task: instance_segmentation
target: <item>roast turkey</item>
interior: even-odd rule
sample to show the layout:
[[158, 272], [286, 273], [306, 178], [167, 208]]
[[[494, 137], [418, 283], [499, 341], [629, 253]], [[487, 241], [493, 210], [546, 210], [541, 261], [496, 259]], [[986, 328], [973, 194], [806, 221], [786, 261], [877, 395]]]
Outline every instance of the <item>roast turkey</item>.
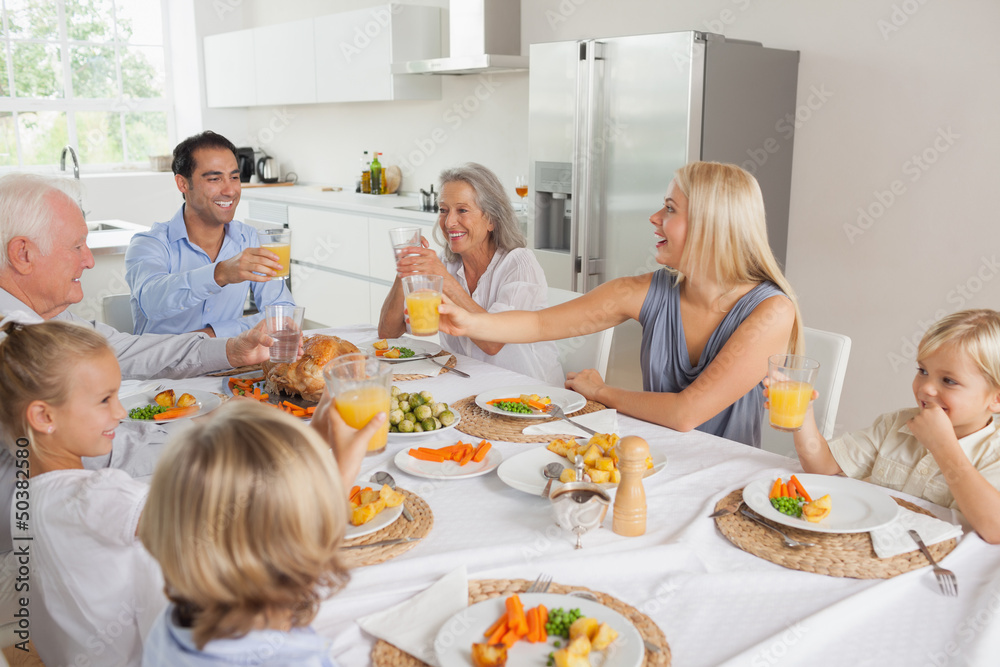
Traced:
[[361, 352], [354, 344], [335, 336], [316, 334], [303, 339], [303, 354], [293, 363], [278, 363], [264, 362], [262, 366], [265, 376], [265, 389], [269, 393], [282, 391], [287, 394], [301, 396], [304, 400], [319, 401], [325, 385], [322, 371], [325, 365], [333, 359], [345, 354]]

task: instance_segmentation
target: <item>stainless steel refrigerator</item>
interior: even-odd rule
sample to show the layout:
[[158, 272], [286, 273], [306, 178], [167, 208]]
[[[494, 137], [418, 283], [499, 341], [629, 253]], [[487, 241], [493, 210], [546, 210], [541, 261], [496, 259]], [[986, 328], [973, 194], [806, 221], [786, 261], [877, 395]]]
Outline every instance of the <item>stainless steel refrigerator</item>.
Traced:
[[[712, 33], [682, 32], [534, 44], [530, 46], [529, 101], [529, 177], [528, 238], [551, 286], [583, 292], [611, 279], [656, 270], [654, 240], [648, 217], [660, 208], [673, 172], [690, 161], [703, 160], [738, 163], [756, 176], [764, 194], [770, 243], [780, 263], [785, 260], [799, 52], [761, 47], [760, 43], [729, 39]], [[616, 327], [607, 381], [619, 386], [642, 388], [639, 367], [640, 326], [635, 321]]]

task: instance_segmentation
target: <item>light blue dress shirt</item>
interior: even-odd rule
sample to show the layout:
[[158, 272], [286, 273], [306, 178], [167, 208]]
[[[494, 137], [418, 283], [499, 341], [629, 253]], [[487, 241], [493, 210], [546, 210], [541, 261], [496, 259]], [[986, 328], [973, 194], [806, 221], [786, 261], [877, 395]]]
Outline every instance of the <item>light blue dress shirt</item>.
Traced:
[[[214, 280], [215, 263], [234, 257], [245, 249], [260, 246], [256, 229], [235, 220], [227, 224], [222, 247], [215, 262], [211, 261], [204, 250], [190, 241], [184, 220], [183, 205], [168, 223], [155, 223], [149, 231], [134, 234], [125, 256], [126, 278], [131, 290], [131, 305], [135, 334], [158, 333], [184, 333], [212, 326], [218, 338], [235, 336], [261, 322], [265, 305], [280, 304], [295, 305], [284, 280], [261, 282], [246, 281], [221, 287]], [[260, 313], [244, 317], [243, 312], [248, 292], [252, 288], [255, 305]]]

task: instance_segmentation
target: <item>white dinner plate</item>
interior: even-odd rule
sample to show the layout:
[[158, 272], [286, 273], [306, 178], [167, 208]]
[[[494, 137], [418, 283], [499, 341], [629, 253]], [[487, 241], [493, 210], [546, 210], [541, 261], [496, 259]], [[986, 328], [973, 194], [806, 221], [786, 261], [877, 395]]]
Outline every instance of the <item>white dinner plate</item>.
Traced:
[[[403, 505], [401, 504], [395, 507], [387, 507], [370, 521], [359, 526], [354, 526], [348, 522], [344, 539], [348, 540], [368, 535], [390, 525], [396, 521], [402, 514]], [[368, 487], [378, 492], [381, 486], [366, 480], [359, 479], [355, 481], [355, 485], [361, 486], [362, 489]]]
[[[552, 452], [543, 446], [520, 453], [507, 459], [500, 465], [497, 472], [500, 479], [513, 488], [534, 495], [539, 495], [543, 492], [547, 479], [543, 477], [542, 470], [547, 464], [555, 462], [571, 468], [572, 466], [568, 459]], [[655, 466], [645, 472], [644, 477], [649, 477], [658, 473], [666, 467], [666, 457], [664, 453], [655, 449], [650, 451]], [[605, 489], [615, 489], [618, 485], [610, 482], [597, 485]], [[552, 490], [558, 488], [561, 484], [558, 480], [554, 480]], [[577, 440], [582, 443], [582, 438]]]
[[403, 433], [399, 432], [389, 432], [389, 441], [401, 442], [420, 438], [424, 438], [437, 435], [455, 428], [461, 421], [461, 417], [460, 413], [449, 405], [448, 409], [452, 411], [455, 416], [455, 421], [449, 426], [442, 426], [442, 428], [430, 431]]
[[[437, 344], [432, 342], [409, 337], [402, 337], [404, 338], [386, 339], [389, 347], [403, 347], [414, 350], [414, 357], [433, 356], [441, 352], [442, 348]], [[368, 354], [374, 355], [376, 351], [373, 345], [376, 341], [382, 339], [377, 339], [364, 342], [358, 346], [360, 350]], [[405, 359], [394, 360], [390, 359], [383, 359], [391, 363], [403, 363]]]
[[525, 394], [536, 394], [543, 398], [548, 396], [552, 402], [560, 406], [567, 415], [585, 407], [587, 402], [585, 397], [575, 391], [544, 385], [518, 385], [489, 390], [478, 395], [475, 401], [477, 406], [488, 412], [511, 417], [532, 419], [547, 418], [551, 415], [543, 413], [514, 413], [501, 410], [487, 402], [500, 398], [516, 397]]
[[[179, 420], [188, 419], [206, 414], [219, 407], [222, 403], [222, 399], [214, 393], [185, 387], [179, 384], [165, 386], [164, 390], [173, 389], [175, 393], [175, 400], [185, 393], [191, 394], [196, 399], [199, 410], [184, 416], [173, 419], [163, 421], [140, 419], [133, 419], [126, 417], [122, 420], [138, 423], [165, 423]], [[155, 396], [161, 392], [153, 391], [145, 391], [127, 396], [120, 401], [127, 412], [135, 408], [155, 404]]]
[[[550, 611], [555, 608], [579, 609], [582, 616], [595, 618], [599, 623], [606, 623], [619, 634], [616, 640], [605, 652], [592, 651], [593, 664], [605, 667], [639, 667], [645, 655], [645, 649], [641, 635], [632, 623], [616, 611], [597, 602], [573, 596], [550, 594], [523, 593], [518, 595], [526, 612], [542, 603]], [[498, 596], [480, 602], [461, 610], [444, 623], [435, 640], [435, 649], [440, 667], [468, 667], [471, 663], [471, 645], [485, 641], [483, 634], [505, 611], [506, 596]], [[545, 665], [548, 654], [554, 650], [554, 641], [551, 637], [546, 643], [531, 643], [521, 640], [507, 651], [507, 665]], [[562, 645], [566, 646], [568, 641], [562, 639]]]
[[[394, 459], [395, 465], [402, 471], [408, 474], [431, 479], [448, 480], [470, 478], [487, 474], [499, 466], [504, 459], [496, 447], [491, 447], [481, 462], [470, 462], [463, 466], [454, 461], [435, 462], [416, 459], [409, 455], [409, 448], [405, 448], [399, 451]], [[422, 443], [418, 446], [436, 448], [443, 447], [453, 443], [441, 442], [437, 443]]]
[[777, 511], [771, 504], [768, 495], [776, 478], [759, 479], [748, 484], [743, 491], [743, 500], [753, 510], [763, 517], [786, 526], [821, 533], [851, 533], [866, 532], [892, 522], [898, 514], [899, 506], [884, 488], [851, 478], [813, 474], [795, 474], [813, 500], [829, 493], [832, 503], [832, 509], [829, 515], [818, 523], [811, 523], [802, 518], [793, 517]]

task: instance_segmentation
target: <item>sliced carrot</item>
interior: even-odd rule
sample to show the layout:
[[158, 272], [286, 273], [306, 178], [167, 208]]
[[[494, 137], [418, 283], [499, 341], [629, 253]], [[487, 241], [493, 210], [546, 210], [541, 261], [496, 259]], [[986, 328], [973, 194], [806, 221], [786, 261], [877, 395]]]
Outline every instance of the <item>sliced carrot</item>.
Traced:
[[548, 640], [546, 626], [548, 622], [548, 610], [544, 605], [540, 605], [537, 607], [539, 624], [539, 642], [545, 642]]
[[529, 400], [527, 402], [528, 406], [541, 411], [545, 413], [548, 409], [548, 404], [543, 403], [539, 401]]
[[495, 632], [503, 625], [505, 625], [507, 621], [507, 616], [506, 612], [499, 617], [499, 618], [491, 627], [484, 632], [483, 637], [489, 637]]
[[773, 499], [779, 497], [781, 489], [782, 480], [779, 476], [775, 481], [770, 491], [769, 495], [769, 499]]
[[472, 446], [468, 445], [464, 451], [459, 461], [458, 462], [460, 466], [464, 466], [472, 460], [474, 455], [474, 450]]
[[491, 645], [503, 643], [503, 639], [509, 631], [509, 628], [507, 622], [507, 616], [505, 612], [501, 620], [504, 621], [489, 635], [488, 642]]
[[361, 488], [360, 486], [355, 485], [351, 490], [349, 494], [349, 501], [352, 502], [357, 498], [360, 498]]
[[442, 462], [446, 459], [436, 452], [419, 449], [410, 449], [408, 453], [412, 457], [421, 460], [433, 462]]
[[519, 402], [521, 401], [520, 397], [513, 397], [509, 398], [498, 398], [487, 402], [488, 404], [493, 405], [500, 403], [507, 402]]
[[527, 632], [527, 622], [522, 604], [519, 597], [516, 594], [509, 597], [505, 602], [510, 626], [512, 630], [518, 632], [520, 636], [524, 636]]
[[200, 408], [199, 404], [186, 407], [169, 409], [157, 414], [154, 419], [157, 421], [174, 419], [188, 415], [198, 411]]
[[806, 491], [801, 483], [795, 475], [791, 475], [790, 484], [794, 486], [797, 492], [808, 502], [812, 501], [810, 494]]
[[472, 457], [472, 461], [477, 463], [483, 461], [486, 455], [489, 451], [491, 447], [491, 443], [483, 441], [476, 449]]
[[781, 490], [780, 497], [788, 497], [788, 493], [787, 484], [783, 482], [781, 486]]
[[313, 415], [316, 409], [316, 406], [310, 406], [312, 407], [307, 407], [305, 410], [306, 414], [310, 416]]
[[509, 649], [516, 643], [520, 637], [514, 630], [509, 630], [502, 638], [500, 642], [505, 645]]

